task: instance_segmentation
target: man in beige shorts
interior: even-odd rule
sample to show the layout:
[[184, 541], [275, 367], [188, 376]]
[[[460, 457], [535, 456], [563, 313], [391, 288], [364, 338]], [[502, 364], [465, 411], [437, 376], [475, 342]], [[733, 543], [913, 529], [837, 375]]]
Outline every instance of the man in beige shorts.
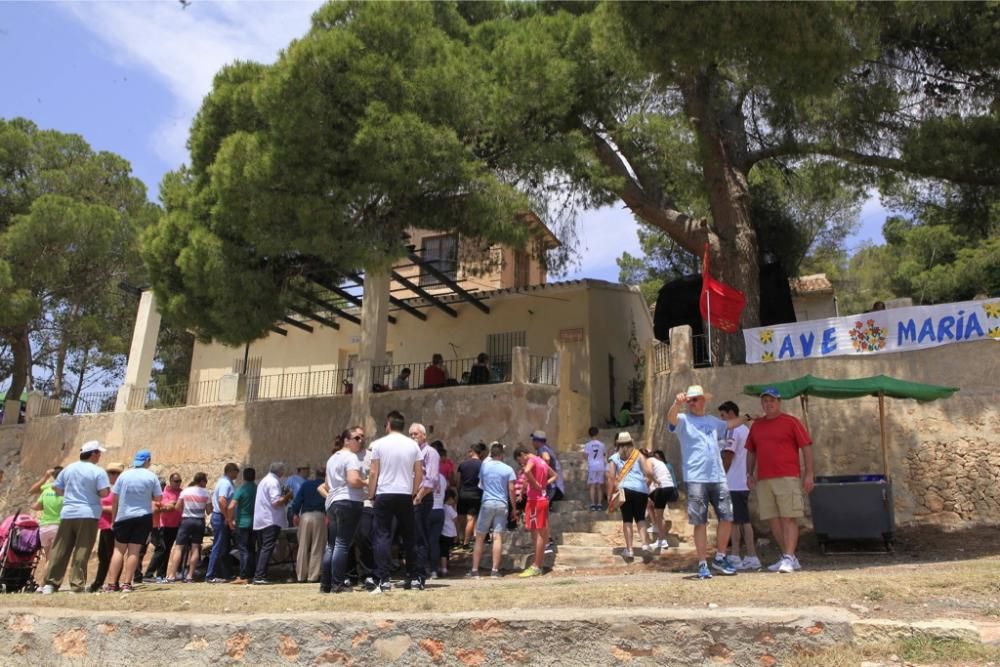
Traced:
[[[781, 573], [791, 573], [802, 568], [795, 554], [799, 535], [798, 519], [804, 515], [803, 490], [807, 495], [814, 489], [814, 470], [811, 438], [799, 420], [781, 411], [781, 394], [775, 387], [768, 387], [763, 390], [760, 397], [764, 415], [753, 422], [746, 444], [747, 456], [747, 480], [749, 488], [756, 491], [760, 519], [769, 521], [772, 533], [782, 551], [782, 557], [767, 569]], [[804, 465], [800, 467], [800, 449]]]

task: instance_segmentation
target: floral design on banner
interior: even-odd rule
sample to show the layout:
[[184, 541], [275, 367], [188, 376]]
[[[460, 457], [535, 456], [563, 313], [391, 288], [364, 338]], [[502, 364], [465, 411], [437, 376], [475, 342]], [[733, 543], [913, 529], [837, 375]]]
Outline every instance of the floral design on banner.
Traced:
[[773, 330], [769, 329], [760, 332], [759, 337], [760, 342], [765, 345], [771, 343], [773, 339]]
[[1000, 326], [990, 328], [987, 332], [987, 335], [995, 339], [1000, 339]]
[[1000, 318], [1000, 302], [991, 302], [983, 305], [984, 313], [991, 319]]
[[854, 349], [859, 352], [873, 352], [881, 350], [886, 346], [886, 334], [883, 328], [877, 325], [873, 319], [868, 319], [866, 322], [856, 321], [854, 327], [850, 331], [850, 336]]
[[773, 351], [765, 351], [761, 358], [763, 362], [769, 362], [774, 361], [775, 357]]

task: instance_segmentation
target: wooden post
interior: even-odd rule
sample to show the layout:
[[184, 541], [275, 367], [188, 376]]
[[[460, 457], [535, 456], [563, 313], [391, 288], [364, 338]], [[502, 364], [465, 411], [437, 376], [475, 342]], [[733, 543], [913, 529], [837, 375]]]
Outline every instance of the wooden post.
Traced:
[[890, 482], [890, 474], [887, 444], [887, 436], [885, 424], [884, 392], [878, 392], [879, 408], [880, 436], [884, 471], [886, 480]]

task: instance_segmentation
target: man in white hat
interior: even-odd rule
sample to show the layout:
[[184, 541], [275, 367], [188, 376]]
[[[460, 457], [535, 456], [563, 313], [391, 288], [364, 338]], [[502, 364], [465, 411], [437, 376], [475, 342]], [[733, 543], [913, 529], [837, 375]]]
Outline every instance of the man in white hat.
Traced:
[[[736, 569], [727, 557], [726, 553], [732, 529], [733, 511], [731, 499], [726, 482], [726, 473], [717, 443], [724, 438], [729, 423], [706, 413], [706, 402], [710, 397], [700, 385], [692, 385], [684, 392], [678, 394], [668, 413], [669, 430], [676, 433], [681, 445], [684, 480], [686, 484], [688, 521], [693, 527], [696, 548], [699, 560], [698, 577], [706, 580], [712, 576], [707, 564], [707, 537], [708, 505], [712, 505], [718, 518], [716, 554], [711, 567], [725, 575], [736, 575]], [[732, 420], [734, 426], [740, 424], [740, 418]], [[686, 406], [686, 412], [680, 412], [681, 406]]]
[[101, 498], [110, 495], [110, 483], [106, 471], [96, 465], [105, 449], [100, 442], [95, 440], [84, 443], [80, 449], [79, 460], [64, 468], [57, 477], [53, 485], [56, 494], [64, 497], [59, 526], [52, 548], [51, 557], [41, 594], [53, 594], [60, 586], [72, 558], [70, 580], [71, 591], [83, 593], [86, 589], [87, 564], [97, 536], [98, 520], [101, 515]]

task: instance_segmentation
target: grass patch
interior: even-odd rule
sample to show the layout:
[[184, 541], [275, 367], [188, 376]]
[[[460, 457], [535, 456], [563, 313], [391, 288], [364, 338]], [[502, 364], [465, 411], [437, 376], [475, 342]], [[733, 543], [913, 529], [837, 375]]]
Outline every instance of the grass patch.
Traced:
[[935, 664], [964, 663], [971, 661], [978, 664], [985, 662], [1000, 660], [1000, 649], [981, 644], [960, 640], [947, 640], [922, 637], [911, 637], [899, 642], [897, 654], [906, 661], [921, 664], [931, 663]]
[[814, 653], [802, 653], [793, 655], [781, 663], [786, 667], [855, 667], [864, 662], [874, 662], [889, 663], [902, 659], [906, 664], [943, 666], [944, 665], [981, 665], [1000, 661], [1000, 649], [984, 645], [958, 640], [941, 640], [915, 637], [884, 645], [870, 645], [862, 648], [849, 646], [839, 646]]

